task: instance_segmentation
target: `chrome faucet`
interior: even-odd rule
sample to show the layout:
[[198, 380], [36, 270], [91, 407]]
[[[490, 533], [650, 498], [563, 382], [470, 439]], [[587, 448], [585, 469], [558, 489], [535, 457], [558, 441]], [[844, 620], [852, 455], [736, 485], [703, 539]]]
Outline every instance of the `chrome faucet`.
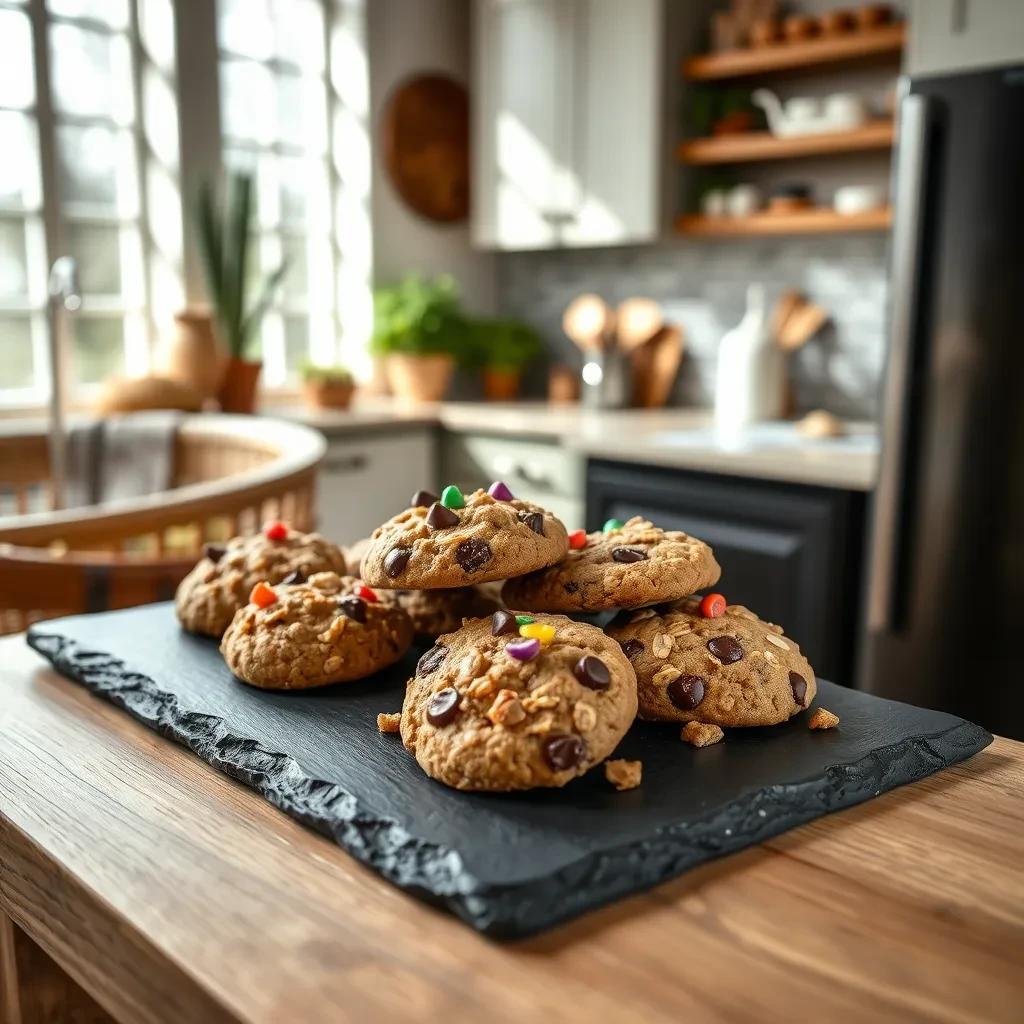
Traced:
[[49, 444], [52, 507], [55, 511], [64, 508], [66, 472], [66, 441], [64, 425], [64, 409], [66, 366], [66, 347], [62, 342], [63, 314], [73, 313], [80, 309], [82, 304], [77, 263], [73, 257], [63, 256], [55, 260], [49, 272], [47, 317], [50, 381], [50, 411]]

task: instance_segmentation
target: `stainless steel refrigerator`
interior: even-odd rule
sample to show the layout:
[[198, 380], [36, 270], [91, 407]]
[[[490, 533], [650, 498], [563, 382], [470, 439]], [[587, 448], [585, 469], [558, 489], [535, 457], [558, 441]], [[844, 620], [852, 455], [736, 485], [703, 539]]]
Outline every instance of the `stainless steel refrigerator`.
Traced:
[[1024, 62], [962, 73], [912, 77], [903, 84], [895, 173], [888, 369], [883, 394], [881, 467], [873, 504], [869, 546], [865, 633], [859, 664], [860, 686], [874, 693], [958, 713], [1003, 734], [1024, 738]]

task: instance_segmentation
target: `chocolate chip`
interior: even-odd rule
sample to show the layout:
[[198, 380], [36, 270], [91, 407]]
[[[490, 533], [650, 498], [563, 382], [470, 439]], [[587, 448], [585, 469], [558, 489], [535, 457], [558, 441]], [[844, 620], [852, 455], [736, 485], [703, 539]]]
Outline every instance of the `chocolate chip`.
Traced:
[[682, 710], [687, 711], [694, 709], [701, 703], [705, 695], [705, 683], [702, 677], [694, 675], [683, 675], [669, 682], [667, 689], [667, 694], [673, 705]]
[[203, 555], [215, 563], [219, 562], [226, 553], [226, 547], [209, 543], [204, 545], [203, 550]]
[[520, 512], [518, 515], [519, 520], [527, 526], [534, 532], [540, 535], [544, 536], [544, 524], [542, 512]]
[[711, 654], [723, 664], [730, 664], [743, 659], [744, 655], [743, 648], [734, 637], [726, 635], [713, 637], [707, 642], [707, 647]]
[[408, 548], [394, 548], [389, 552], [384, 561], [384, 568], [387, 575], [390, 579], [396, 577], [402, 573], [406, 567], [410, 558], [412, 551]]
[[430, 507], [426, 519], [426, 524], [434, 530], [451, 528], [460, 522], [458, 515], [440, 503], [435, 501]]
[[426, 490], [419, 490], [413, 496], [410, 503], [411, 507], [428, 507], [439, 500], [438, 496]]
[[287, 585], [297, 585], [305, 583], [307, 580], [305, 573], [298, 569], [291, 573], [281, 581], [282, 584]]
[[578, 681], [583, 685], [594, 690], [603, 690], [610, 687], [610, 671], [604, 662], [595, 656], [587, 655], [581, 657], [574, 667], [574, 673]]
[[421, 656], [417, 663], [416, 670], [416, 676], [422, 676], [427, 675], [434, 671], [444, 659], [447, 653], [446, 647], [435, 645]]
[[613, 548], [612, 555], [613, 560], [620, 563], [632, 563], [647, 559], [647, 553], [642, 549], [626, 547]]
[[504, 610], [498, 610], [492, 616], [492, 621], [491, 630], [492, 636], [497, 636], [505, 634], [514, 634], [518, 633], [518, 626], [515, 616], [509, 612]]
[[457, 717], [459, 710], [460, 694], [453, 688], [449, 687], [435, 693], [431, 698], [426, 713], [427, 721], [438, 728], [447, 725]]
[[579, 588], [575, 582], [571, 581], [566, 581], [563, 585], [564, 591], [569, 594], [574, 594], [578, 592]]
[[789, 674], [789, 680], [790, 684], [796, 704], [800, 707], [804, 707], [807, 693], [807, 682], [803, 677], [796, 673], [791, 671]]
[[550, 767], [555, 770], [559, 771], [576, 767], [584, 761], [586, 754], [586, 750], [583, 740], [576, 734], [553, 734], [546, 738], [542, 745], [543, 754]]
[[644, 650], [644, 643], [634, 637], [625, 641], [620, 644], [625, 655], [631, 660]]
[[353, 595], [341, 598], [338, 603], [341, 610], [349, 619], [361, 623], [365, 623], [367, 616], [366, 604], [362, 599]]
[[487, 542], [476, 538], [469, 538], [458, 545], [455, 550], [455, 559], [465, 572], [470, 573], [483, 567], [492, 557], [492, 551]]

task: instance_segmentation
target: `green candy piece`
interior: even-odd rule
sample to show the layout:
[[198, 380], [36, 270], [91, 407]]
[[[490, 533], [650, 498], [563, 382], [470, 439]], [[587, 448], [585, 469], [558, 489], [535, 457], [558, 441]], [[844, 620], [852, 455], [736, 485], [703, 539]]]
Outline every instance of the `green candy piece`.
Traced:
[[451, 509], [460, 509], [464, 507], [465, 503], [464, 496], [457, 486], [453, 485], [448, 485], [443, 489], [440, 500], [441, 504], [445, 507]]
[[535, 620], [532, 616], [526, 615], [517, 615], [515, 618], [517, 626], [521, 626], [533, 623]]
[[620, 520], [613, 518], [609, 518], [604, 524], [602, 528], [602, 533], [607, 533], [619, 530], [623, 527], [624, 523]]

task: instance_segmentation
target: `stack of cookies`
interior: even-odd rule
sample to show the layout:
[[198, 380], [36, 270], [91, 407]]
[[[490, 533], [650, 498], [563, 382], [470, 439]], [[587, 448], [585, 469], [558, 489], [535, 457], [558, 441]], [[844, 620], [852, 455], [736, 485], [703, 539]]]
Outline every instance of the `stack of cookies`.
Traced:
[[[381, 713], [377, 722], [383, 732], [397, 732], [427, 774], [457, 789], [500, 791], [562, 785], [600, 763], [616, 788], [631, 788], [640, 782], [640, 762], [606, 761], [636, 718], [681, 723], [683, 739], [699, 747], [721, 740], [723, 728], [779, 724], [808, 706], [816, 693], [815, 675], [796, 644], [775, 627], [717, 594], [696, 595], [717, 583], [721, 572], [709, 545], [680, 531], [665, 531], [643, 519], [609, 520], [600, 532], [568, 532], [556, 517], [497, 483], [467, 495], [450, 485], [440, 495], [419, 491], [405, 509], [345, 553], [318, 535], [297, 533], [276, 522], [259, 534], [208, 550], [178, 591], [178, 615], [186, 629], [222, 637], [221, 652], [238, 679], [263, 688], [301, 688], [365, 678], [400, 659], [416, 638], [433, 645], [420, 657], [400, 714]], [[605, 630], [580, 618], [616, 611]]]

